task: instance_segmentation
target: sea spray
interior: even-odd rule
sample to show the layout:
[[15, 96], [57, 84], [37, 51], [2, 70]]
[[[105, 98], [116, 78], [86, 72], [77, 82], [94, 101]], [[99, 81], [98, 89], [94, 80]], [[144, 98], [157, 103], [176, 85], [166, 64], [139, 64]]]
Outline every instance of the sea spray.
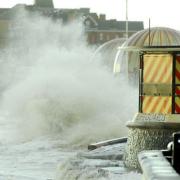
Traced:
[[[126, 135], [126, 130], [125, 123], [130, 120], [136, 111], [137, 90], [128, 85], [127, 79], [122, 76], [115, 76], [102, 65], [103, 60], [103, 56], [92, 59], [94, 53], [94, 49], [88, 46], [85, 40], [84, 29], [81, 21], [75, 21], [65, 25], [60, 21], [56, 21], [34, 14], [22, 10], [14, 18], [9, 34], [9, 45], [0, 55], [0, 88], [1, 110], [1, 116], [5, 116], [0, 121], [1, 129], [4, 124], [9, 126], [3, 126], [5, 130], [4, 137], [0, 139], [3, 143], [7, 135], [11, 135], [12, 143], [5, 146], [1, 146], [1, 171], [2, 177], [20, 179], [25, 177], [35, 179], [52, 179], [56, 166], [60, 164], [57, 170], [57, 180], [82, 179], [117, 179], [114, 175], [105, 175], [99, 174], [97, 166], [88, 160], [82, 159], [74, 155], [76, 152], [84, 150], [83, 147], [91, 142], [124, 136]], [[136, 177], [136, 173], [128, 176], [124, 175], [124, 179], [131, 179]], [[73, 166], [71, 159], [76, 159], [80, 166]], [[16, 139], [23, 140], [19, 143], [13, 141], [15, 137], [16, 132]], [[11, 134], [9, 131], [14, 130], [14, 123], [16, 126], [16, 131]], [[108, 161], [109, 165], [116, 165], [116, 162]]]
[[42, 135], [53, 134], [60, 135], [61, 138], [66, 139], [68, 143], [75, 145], [82, 145], [94, 141], [102, 140], [126, 135], [126, 131], [125, 124], [127, 120], [131, 120], [132, 117], [137, 110], [136, 103], [137, 98], [135, 89], [128, 86], [128, 83], [121, 77], [115, 77], [102, 66], [101, 62], [103, 57], [92, 60], [94, 49], [87, 46], [85, 39], [84, 30], [81, 21], [75, 21], [69, 24], [63, 25], [61, 21], [54, 21], [49, 18], [45, 18], [37, 14], [32, 14], [22, 11], [18, 17], [18, 21], [15, 17], [14, 21], [18, 22], [10, 32], [10, 38], [11, 42], [5, 53], [1, 55], [1, 67], [0, 71], [1, 75], [0, 79], [1, 85], [2, 108], [9, 116], [12, 120], [16, 121], [19, 131], [19, 135], [25, 139], [31, 139]]

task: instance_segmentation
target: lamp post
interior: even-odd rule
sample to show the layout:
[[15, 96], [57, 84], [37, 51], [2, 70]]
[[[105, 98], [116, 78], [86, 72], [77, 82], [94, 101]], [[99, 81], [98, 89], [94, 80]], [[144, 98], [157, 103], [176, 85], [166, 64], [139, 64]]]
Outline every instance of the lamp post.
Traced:
[[128, 0], [126, 0], [126, 39], [128, 39]]

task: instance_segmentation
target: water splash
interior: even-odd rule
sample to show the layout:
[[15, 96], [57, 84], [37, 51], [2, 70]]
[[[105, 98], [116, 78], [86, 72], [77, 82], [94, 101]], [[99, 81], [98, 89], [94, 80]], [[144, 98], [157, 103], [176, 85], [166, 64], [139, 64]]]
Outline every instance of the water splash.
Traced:
[[8, 113], [8, 118], [16, 122], [20, 136], [29, 139], [39, 136], [49, 134], [56, 134], [65, 139], [71, 144], [81, 145], [89, 142], [96, 141], [119, 136], [124, 136], [126, 133], [125, 123], [130, 120], [136, 111], [136, 90], [129, 86], [122, 77], [115, 77], [101, 65], [102, 57], [92, 62], [92, 57], [94, 52], [93, 48], [88, 47], [85, 40], [84, 29], [80, 21], [73, 22], [64, 26], [61, 22], [55, 22], [50, 19], [42, 17], [38, 15], [33, 15], [26, 12], [21, 12], [18, 16], [18, 22], [15, 17], [16, 25], [10, 33], [10, 38], [11, 42], [9, 46], [3, 54], [1, 54], [0, 68], [1, 78], [0, 76], [2, 103], [1, 105], [4, 112]]

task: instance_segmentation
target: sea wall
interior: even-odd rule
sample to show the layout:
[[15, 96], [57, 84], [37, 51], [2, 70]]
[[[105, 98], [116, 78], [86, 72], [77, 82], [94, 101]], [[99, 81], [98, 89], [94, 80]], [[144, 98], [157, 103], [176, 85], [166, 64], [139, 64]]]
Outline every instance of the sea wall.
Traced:
[[127, 168], [140, 170], [140, 166], [138, 162], [138, 155], [141, 151], [146, 150], [159, 150], [166, 149], [169, 142], [172, 141], [172, 136], [173, 132], [176, 132], [180, 130], [180, 119], [178, 123], [178, 119], [173, 116], [158, 114], [160, 115], [154, 114], [145, 114], [139, 113], [134, 117], [133, 121], [131, 121], [127, 123], [127, 127], [129, 128], [127, 145], [126, 146], [124, 157], [124, 163]]

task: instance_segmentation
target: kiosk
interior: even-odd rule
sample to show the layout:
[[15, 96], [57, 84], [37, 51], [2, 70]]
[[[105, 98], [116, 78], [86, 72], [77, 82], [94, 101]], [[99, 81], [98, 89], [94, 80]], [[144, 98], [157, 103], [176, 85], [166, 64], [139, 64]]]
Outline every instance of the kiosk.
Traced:
[[139, 169], [138, 159], [137, 157], [138, 153], [144, 150], [157, 150], [166, 149], [167, 145], [172, 139], [172, 133], [175, 132], [180, 131], [180, 46], [152, 46], [140, 49], [139, 54], [140, 61], [139, 74], [139, 112], [137, 113], [132, 121], [128, 122], [127, 127], [129, 128], [128, 139], [126, 149], [124, 156], [124, 162], [126, 166], [132, 169]]

